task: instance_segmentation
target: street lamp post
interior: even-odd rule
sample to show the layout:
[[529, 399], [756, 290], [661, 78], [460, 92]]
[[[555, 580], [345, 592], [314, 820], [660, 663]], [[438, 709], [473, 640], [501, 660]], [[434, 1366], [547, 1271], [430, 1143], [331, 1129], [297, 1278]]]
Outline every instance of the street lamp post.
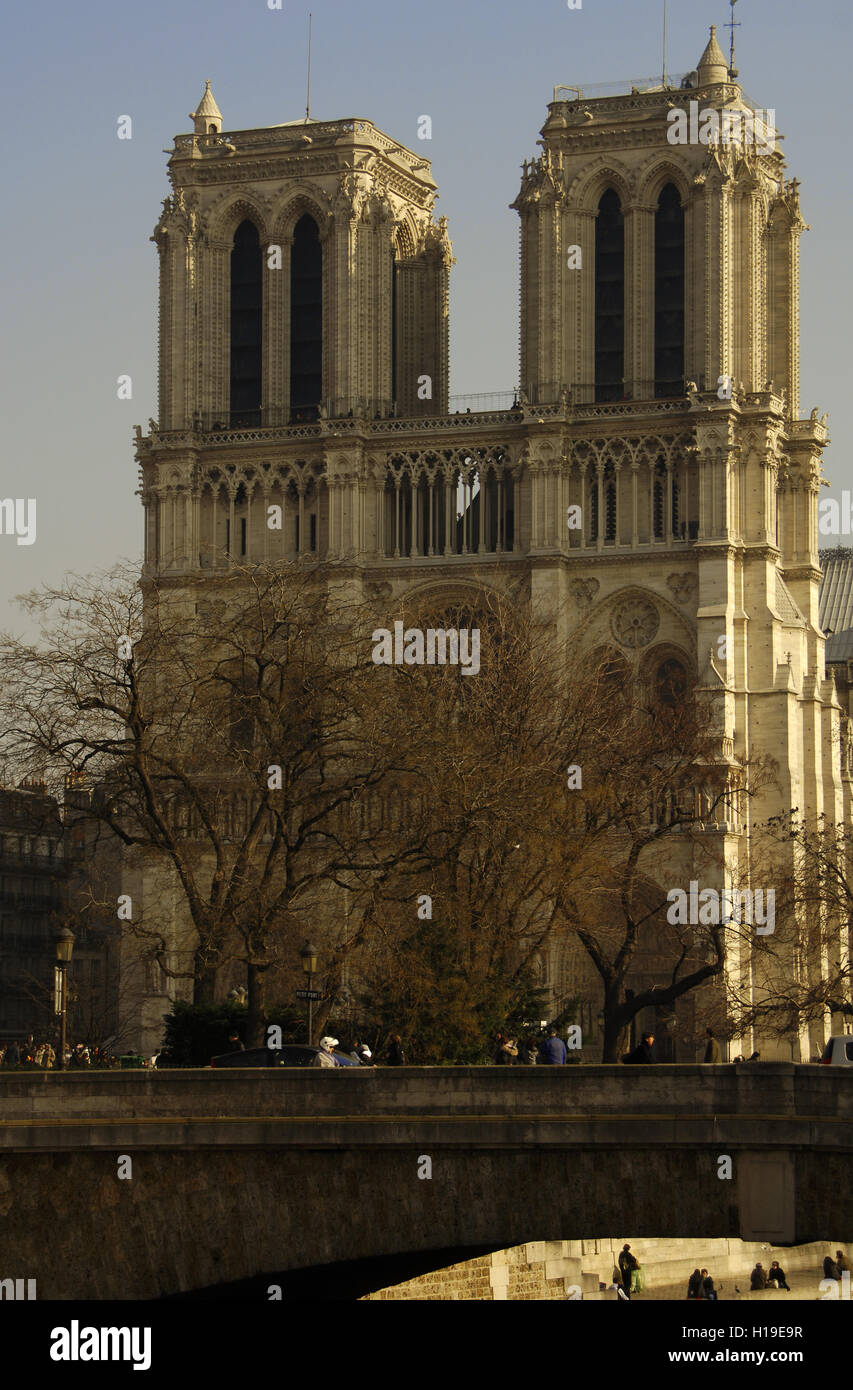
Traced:
[[313, 991], [313, 977], [317, 970], [318, 951], [316, 947], [306, 942], [300, 952], [303, 969], [307, 976], [308, 1004], [308, 1045], [313, 1046], [313, 1000], [311, 996]]
[[67, 970], [71, 960], [75, 938], [73, 933], [66, 926], [55, 933], [56, 959], [56, 991], [58, 995], [58, 1010], [60, 1017], [60, 1045], [59, 1066], [61, 1070], [65, 1068], [67, 1000]]

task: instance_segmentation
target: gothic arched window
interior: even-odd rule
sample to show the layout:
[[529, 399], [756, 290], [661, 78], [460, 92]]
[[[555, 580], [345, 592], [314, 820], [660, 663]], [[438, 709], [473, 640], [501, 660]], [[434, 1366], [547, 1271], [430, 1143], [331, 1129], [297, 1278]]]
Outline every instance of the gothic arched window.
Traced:
[[659, 540], [664, 538], [665, 507], [667, 474], [665, 464], [661, 458], [655, 466], [653, 486], [653, 538]]
[[620, 400], [624, 395], [624, 343], [625, 321], [624, 222], [620, 201], [616, 192], [610, 188], [600, 199], [596, 221], [595, 248], [595, 401]]
[[655, 397], [668, 397], [682, 395], [684, 388], [684, 333], [685, 261], [684, 212], [678, 190], [671, 182], [661, 190], [655, 215], [655, 283], [654, 352]]
[[657, 702], [662, 705], [672, 707], [678, 704], [683, 697], [687, 688], [687, 675], [684, 665], [676, 658], [668, 658], [661, 663], [657, 670], [655, 677], [655, 694]]
[[597, 540], [598, 536], [599, 517], [598, 494], [598, 488], [597, 479], [593, 477], [590, 489], [589, 504], [589, 535], [588, 537], [590, 542]]
[[612, 464], [608, 464], [605, 469], [604, 480], [604, 540], [611, 543], [616, 541], [617, 506], [616, 487]]
[[317, 224], [311, 216], [306, 214], [296, 224], [291, 254], [290, 399], [291, 414], [299, 420], [316, 419], [322, 398], [323, 341], [322, 336], [322, 251]]
[[262, 385], [262, 263], [258, 230], [250, 220], [244, 220], [236, 230], [231, 256], [230, 349], [230, 409], [232, 425], [256, 425], [261, 423]]

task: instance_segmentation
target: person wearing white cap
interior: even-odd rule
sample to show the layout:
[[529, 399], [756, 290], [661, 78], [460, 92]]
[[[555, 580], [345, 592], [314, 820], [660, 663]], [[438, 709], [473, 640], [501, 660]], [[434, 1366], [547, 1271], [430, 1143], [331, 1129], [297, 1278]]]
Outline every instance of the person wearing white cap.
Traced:
[[318, 1052], [314, 1058], [313, 1065], [320, 1067], [333, 1068], [338, 1065], [333, 1055], [333, 1050], [338, 1044], [338, 1040], [330, 1036], [326, 1036], [320, 1039]]

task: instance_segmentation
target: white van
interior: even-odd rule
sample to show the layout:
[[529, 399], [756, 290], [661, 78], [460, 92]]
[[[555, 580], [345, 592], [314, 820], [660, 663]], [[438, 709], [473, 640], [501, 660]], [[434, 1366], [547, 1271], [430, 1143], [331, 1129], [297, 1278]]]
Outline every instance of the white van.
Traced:
[[828, 1041], [820, 1060], [821, 1065], [844, 1066], [853, 1066], [853, 1034], [832, 1036]]

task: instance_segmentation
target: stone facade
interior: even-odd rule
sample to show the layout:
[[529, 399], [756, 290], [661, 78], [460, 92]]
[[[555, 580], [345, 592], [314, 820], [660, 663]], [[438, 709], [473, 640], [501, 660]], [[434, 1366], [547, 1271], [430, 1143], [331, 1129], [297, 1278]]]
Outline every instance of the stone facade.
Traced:
[[23, 783], [19, 788], [0, 788], [0, 1044], [14, 1039], [22, 1042], [31, 1032], [39, 1041], [54, 1040], [54, 1026], [52, 985], [55, 956], [54, 930], [60, 925], [67, 900], [67, 884], [70, 861], [66, 856], [66, 839], [57, 802], [42, 785]]
[[[147, 548], [143, 575], [189, 607], [215, 594], [215, 575], [233, 565], [286, 560], [319, 566], [329, 582], [376, 601], [378, 620], [403, 596], [439, 591], [464, 599], [489, 586], [530, 604], [548, 631], [586, 651], [608, 651], [646, 680], [673, 661], [718, 698], [721, 760], [732, 769], [756, 754], [776, 758], [779, 778], [743, 819], [734, 797], [725, 818], [706, 825], [717, 881], [685, 851], [670, 870], [671, 883], [765, 887], [752, 864], [748, 823], [793, 806], [840, 821], [849, 811], [850, 773], [838, 754], [841, 711], [826, 665], [819, 613], [817, 506], [826, 420], [799, 414], [798, 243], [803, 227], [797, 180], [787, 180], [771, 113], [759, 116], [728, 69], [713, 34], [696, 69], [679, 84], [590, 99], [557, 88], [542, 134], [542, 154], [526, 164], [515, 206], [521, 223], [521, 383], [515, 402], [491, 412], [448, 414], [448, 276], [452, 258], [446, 225], [431, 219], [436, 190], [427, 162], [364, 121], [301, 122], [227, 134], [208, 88], [191, 134], [177, 136], [168, 166], [173, 187], [154, 232], [160, 260], [160, 419], [136, 435]], [[600, 1002], [598, 979], [571, 943], [556, 941], [541, 962], [552, 1004], [580, 995], [593, 1031]], [[673, 143], [670, 115], [692, 105], [752, 122], [743, 138]], [[305, 304], [314, 316], [317, 399], [296, 405]], [[830, 1019], [785, 1042], [761, 1042], [763, 1055], [809, 1058], [822, 1040]], [[243, 335], [250, 332], [250, 416], [236, 408]], [[694, 1058], [692, 998], [682, 1008], [673, 1055]], [[320, 247], [313, 281], [300, 247], [313, 227]], [[656, 977], [654, 951], [636, 966], [638, 988]], [[281, 529], [267, 525], [269, 506], [281, 507]], [[730, 966], [748, 977], [746, 953]]]

